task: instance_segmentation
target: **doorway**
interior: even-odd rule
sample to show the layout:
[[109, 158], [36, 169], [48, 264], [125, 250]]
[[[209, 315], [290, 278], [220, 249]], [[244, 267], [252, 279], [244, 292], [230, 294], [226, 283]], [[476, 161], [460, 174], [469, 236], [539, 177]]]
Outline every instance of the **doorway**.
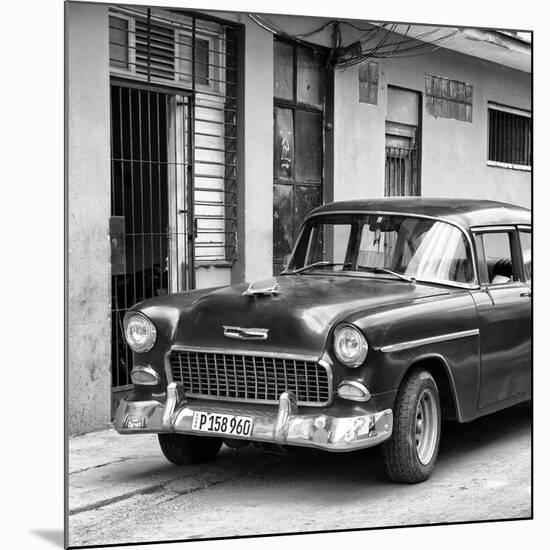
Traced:
[[190, 238], [192, 223], [187, 169], [189, 154], [189, 98], [183, 94], [161, 90], [147, 89], [114, 83], [111, 87], [111, 171], [111, 216], [110, 220], [112, 295], [112, 345], [113, 389], [127, 390], [132, 364], [132, 353], [124, 341], [123, 316], [132, 305], [145, 299], [190, 288], [193, 284], [194, 260], [194, 240]]
[[302, 45], [276, 40], [274, 44], [274, 143], [273, 186], [273, 274], [277, 275], [283, 270], [287, 259], [293, 248], [301, 224], [309, 212], [323, 202], [325, 144], [326, 75], [324, 54]]
[[385, 196], [420, 196], [420, 169], [419, 148], [420, 138], [420, 111], [421, 107], [420, 94], [414, 91], [396, 87], [388, 86], [388, 95], [385, 138], [385, 183], [384, 192]]
[[238, 30], [236, 26], [217, 19], [188, 12], [136, 7], [112, 6], [109, 10], [109, 40], [111, 87], [111, 205], [110, 232], [112, 255], [112, 364], [113, 412], [120, 397], [131, 388], [132, 353], [125, 343], [122, 326], [124, 313], [140, 300], [183, 290], [229, 284], [233, 265], [237, 257], [237, 119]]

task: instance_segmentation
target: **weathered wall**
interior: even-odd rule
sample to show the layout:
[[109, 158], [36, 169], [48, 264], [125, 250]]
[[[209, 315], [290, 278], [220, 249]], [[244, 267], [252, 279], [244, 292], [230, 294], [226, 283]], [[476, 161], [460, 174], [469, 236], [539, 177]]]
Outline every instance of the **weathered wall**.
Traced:
[[70, 434], [80, 433], [105, 426], [110, 419], [111, 378], [110, 371], [110, 329], [110, 249], [108, 231], [110, 204], [108, 26], [107, 8], [99, 5], [67, 3], [66, 8], [66, 34], [68, 87], [67, 106], [67, 171], [68, 285], [67, 319], [68, 329], [67, 402], [68, 430]]
[[244, 231], [240, 233], [244, 238], [245, 280], [252, 281], [271, 276], [272, 270], [273, 224], [273, 37], [248, 19], [243, 18], [246, 28], [244, 66], [244, 179], [242, 183], [244, 187], [244, 201], [243, 205], [245, 218]]
[[242, 102], [239, 167], [240, 176], [239, 187], [238, 220], [239, 260], [233, 270], [232, 282], [252, 281], [270, 277], [272, 272], [273, 226], [273, 35], [257, 25], [246, 14], [212, 13], [217, 17], [243, 24], [245, 45], [241, 61], [240, 98]]
[[358, 67], [336, 71], [335, 83], [335, 199], [382, 196], [384, 191], [384, 146], [387, 86], [394, 85], [424, 93], [424, 73], [440, 75], [473, 84], [473, 115], [471, 123], [428, 115], [423, 105], [422, 112], [422, 165], [421, 180], [422, 196], [433, 196], [486, 198], [530, 206], [531, 194], [530, 186], [531, 172], [497, 167], [487, 166], [488, 117], [487, 106], [489, 101], [531, 110], [531, 75], [486, 61], [443, 49], [433, 53], [410, 58], [380, 60], [379, 105], [359, 104]]

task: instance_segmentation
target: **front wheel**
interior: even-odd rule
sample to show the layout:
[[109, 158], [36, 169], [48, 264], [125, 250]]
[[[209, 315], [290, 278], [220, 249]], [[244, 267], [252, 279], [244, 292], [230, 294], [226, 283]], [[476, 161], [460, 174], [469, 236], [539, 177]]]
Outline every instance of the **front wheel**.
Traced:
[[222, 439], [211, 437], [204, 437], [184, 434], [166, 433], [160, 433], [158, 436], [160, 447], [165, 457], [171, 462], [177, 465], [192, 464], [197, 464], [213, 460], [216, 456], [222, 445]]
[[402, 483], [417, 483], [426, 480], [430, 475], [436, 462], [439, 448], [441, 424], [441, 417], [439, 396], [437, 386], [431, 374], [424, 370], [417, 370], [407, 375], [398, 392], [394, 412], [394, 422], [392, 436], [381, 446], [386, 474], [392, 481]]

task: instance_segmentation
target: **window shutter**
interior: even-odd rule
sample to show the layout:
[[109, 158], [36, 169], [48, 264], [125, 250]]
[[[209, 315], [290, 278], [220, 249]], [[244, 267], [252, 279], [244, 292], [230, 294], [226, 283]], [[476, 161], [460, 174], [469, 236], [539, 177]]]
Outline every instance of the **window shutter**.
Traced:
[[153, 23], [148, 24], [147, 20], [136, 19], [135, 27], [136, 45], [136, 72], [143, 75], [173, 81], [175, 77], [175, 47], [174, 32], [172, 29]]

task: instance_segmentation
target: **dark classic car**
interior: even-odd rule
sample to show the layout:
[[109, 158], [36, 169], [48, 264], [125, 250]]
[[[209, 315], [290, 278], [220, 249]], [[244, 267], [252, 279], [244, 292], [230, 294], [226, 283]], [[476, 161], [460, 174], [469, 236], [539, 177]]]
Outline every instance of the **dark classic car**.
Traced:
[[114, 426], [121, 433], [157, 433], [165, 458], [178, 465], [214, 459], [223, 442], [234, 448], [250, 442], [285, 449], [301, 446], [334, 451], [350, 451], [380, 444], [386, 472], [392, 481], [410, 483], [423, 481], [430, 475], [438, 454], [442, 420], [469, 421], [531, 398], [531, 215], [528, 209], [492, 201], [415, 198], [391, 198], [329, 203], [312, 211], [304, 222], [287, 268], [277, 277], [223, 288], [188, 291], [147, 300], [134, 306], [125, 316], [125, 335], [134, 353], [133, 392], [119, 404]]

